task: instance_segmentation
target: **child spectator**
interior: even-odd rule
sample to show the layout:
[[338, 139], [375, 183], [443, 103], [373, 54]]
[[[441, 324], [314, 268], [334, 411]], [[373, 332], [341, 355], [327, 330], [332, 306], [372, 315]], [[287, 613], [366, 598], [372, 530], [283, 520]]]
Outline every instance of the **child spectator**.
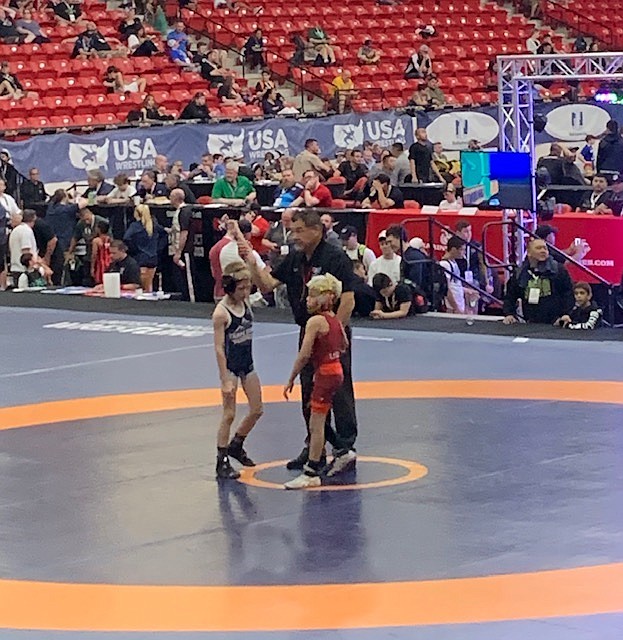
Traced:
[[394, 284], [390, 277], [383, 273], [378, 273], [373, 278], [372, 285], [377, 297], [375, 308], [369, 315], [374, 319], [394, 319], [407, 317], [411, 312], [413, 300], [413, 293], [411, 289], [408, 285], [400, 283]]
[[554, 323], [558, 326], [569, 329], [592, 330], [600, 326], [603, 312], [592, 299], [592, 289], [589, 283], [583, 282], [577, 282], [573, 288], [573, 292], [575, 300], [575, 305], [569, 313], [562, 316]]
[[17, 286], [21, 289], [25, 289], [33, 287], [46, 287], [50, 282], [52, 271], [48, 268], [31, 253], [24, 253], [20, 258], [21, 264], [27, 269], [19, 277]]
[[364, 264], [359, 260], [353, 260], [353, 271], [354, 275], [353, 282], [353, 289], [355, 300], [355, 308], [352, 314], [361, 317], [368, 317], [375, 308], [376, 302], [376, 294], [373, 288], [366, 281], [367, 276]]

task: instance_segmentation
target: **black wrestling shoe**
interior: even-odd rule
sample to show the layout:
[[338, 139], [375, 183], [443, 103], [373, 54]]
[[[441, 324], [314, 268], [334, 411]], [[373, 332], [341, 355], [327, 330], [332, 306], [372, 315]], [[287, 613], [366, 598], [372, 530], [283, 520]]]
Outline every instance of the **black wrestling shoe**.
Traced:
[[288, 470], [302, 470], [304, 466], [308, 461], [309, 451], [307, 446], [302, 449], [302, 450], [298, 456], [287, 462], [286, 466]]
[[240, 473], [232, 467], [230, 462], [229, 457], [225, 456], [225, 457], [217, 459], [216, 473], [217, 479], [229, 479], [234, 480], [240, 478]]
[[250, 459], [242, 445], [242, 443], [238, 443], [233, 440], [228, 447], [228, 453], [229, 457], [233, 458], [239, 462], [246, 467], [251, 467], [255, 466], [254, 460]]

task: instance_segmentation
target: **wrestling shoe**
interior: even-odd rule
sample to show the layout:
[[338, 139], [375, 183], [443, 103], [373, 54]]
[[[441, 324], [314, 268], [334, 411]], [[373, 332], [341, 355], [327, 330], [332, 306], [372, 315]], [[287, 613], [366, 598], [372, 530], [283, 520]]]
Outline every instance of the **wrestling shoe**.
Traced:
[[240, 478], [240, 473], [232, 467], [228, 457], [226, 456], [217, 460], [216, 473], [217, 479], [229, 479], [234, 480]]
[[306, 471], [314, 472], [306, 465], [304, 466], [305, 472], [295, 478], [284, 484], [284, 488], [288, 490], [293, 490], [317, 487], [321, 486], [321, 480], [319, 476], [315, 474], [310, 476]]
[[[302, 449], [300, 454], [295, 458], [287, 462], [286, 467], [289, 470], [302, 470], [304, 466], [308, 461], [309, 451], [307, 446]], [[326, 453], [324, 450], [321, 456], [320, 461], [321, 468], [325, 467], [326, 463]]]
[[332, 477], [347, 470], [348, 469], [354, 467], [356, 463], [357, 456], [355, 451], [351, 449], [343, 452], [335, 452], [333, 460], [327, 469], [325, 475], [328, 477]]
[[228, 447], [228, 456], [236, 460], [246, 467], [254, 467], [255, 465], [254, 461], [250, 459], [246, 452], [241, 443], [237, 443], [232, 440]]

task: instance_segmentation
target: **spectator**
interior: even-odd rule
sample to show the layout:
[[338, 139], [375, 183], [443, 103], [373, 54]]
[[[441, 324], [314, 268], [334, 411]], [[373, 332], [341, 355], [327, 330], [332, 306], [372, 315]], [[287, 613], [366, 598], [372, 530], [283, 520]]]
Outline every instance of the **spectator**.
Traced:
[[214, 169], [214, 159], [212, 155], [208, 153], [202, 154], [201, 163], [194, 168], [188, 175], [189, 179], [201, 178], [202, 179], [211, 179], [216, 177]]
[[80, 199], [76, 202], [70, 202], [70, 198], [66, 191], [60, 189], [56, 190], [51, 198], [47, 208], [45, 220], [49, 223], [63, 253], [67, 252], [69, 248], [73, 232], [76, 225], [80, 209], [86, 207], [86, 200]]
[[221, 154], [213, 154], [213, 171], [216, 178], [220, 178], [224, 176], [225, 172], [225, 157]]
[[[275, 155], [271, 152], [266, 152], [264, 156], [264, 161], [262, 165], [267, 176], [271, 179], [275, 179], [276, 175], [281, 173], [281, 164], [280, 159], [275, 157]], [[289, 168], [291, 169], [291, 165]]]
[[42, 30], [40, 25], [37, 21], [33, 19], [33, 13], [31, 9], [25, 8], [22, 12], [22, 17], [15, 22], [15, 26], [17, 30], [24, 38], [24, 42], [28, 43], [31, 42], [37, 44], [49, 43], [51, 41]]
[[618, 122], [614, 120], [610, 120], [607, 124], [606, 133], [599, 144], [596, 163], [596, 169], [598, 173], [606, 171], [608, 172], [623, 173], [623, 141], [621, 137]]
[[264, 95], [262, 101], [262, 107], [264, 115], [271, 115], [273, 116], [279, 114], [283, 110], [284, 106], [283, 97], [274, 89], [268, 89]]
[[425, 128], [418, 128], [416, 131], [416, 139], [409, 149], [409, 159], [411, 175], [411, 181], [414, 183], [430, 183], [435, 175], [440, 182], [444, 182], [443, 178], [433, 160], [432, 150], [430, 148], [427, 136], [427, 132]]
[[412, 79], [427, 78], [432, 72], [432, 62], [429, 45], [422, 44], [418, 51], [413, 53], [409, 59], [404, 74], [405, 79]]
[[480, 142], [476, 139], [471, 139], [468, 141], [468, 145], [467, 149], [470, 151], [481, 151], [482, 149]]
[[128, 50], [131, 56], [136, 57], [150, 57], [160, 52], [158, 46], [154, 43], [154, 39], [152, 35], [147, 35], [144, 27], [141, 27], [136, 34], [132, 33], [128, 38]]
[[413, 293], [411, 287], [405, 284], [397, 283], [384, 273], [378, 273], [373, 277], [372, 286], [377, 296], [375, 308], [369, 315], [374, 319], [395, 319], [407, 317], [411, 312], [413, 301]]
[[76, 279], [79, 285], [89, 287], [93, 286], [92, 275], [92, 241], [95, 236], [97, 225], [102, 222], [107, 223], [104, 218], [96, 215], [89, 209], [82, 209], [80, 212], [80, 218], [74, 229], [66, 257], [67, 261], [78, 259], [80, 263], [77, 269]]
[[419, 108], [423, 109], [430, 106], [428, 97], [425, 89], [426, 89], [425, 85], [421, 85], [416, 88], [408, 101], [407, 106]]
[[14, 197], [8, 192], [9, 181], [9, 176], [5, 177], [6, 174], [0, 171], [0, 206], [2, 206], [8, 215], [19, 212], [20, 210]]
[[439, 86], [438, 76], [432, 75], [428, 77], [426, 89], [424, 90], [428, 103], [428, 105], [434, 108], [440, 108], [446, 105], [446, 98], [444, 93]]
[[327, 163], [320, 159], [320, 148], [317, 140], [311, 137], [305, 141], [304, 150], [297, 155], [294, 161], [293, 168], [295, 179], [301, 181], [305, 172], [309, 170], [314, 170], [318, 172], [323, 176], [328, 177], [334, 173], [329, 163]]
[[362, 208], [383, 209], [393, 209], [404, 208], [404, 196], [399, 188], [391, 185], [390, 177], [386, 174], [381, 173], [372, 182], [370, 194], [361, 204]]
[[394, 174], [396, 166], [396, 159], [389, 150], [385, 149], [381, 155], [380, 161], [374, 164], [368, 173], [368, 181], [371, 185], [371, 181], [376, 178], [382, 173], [390, 176], [390, 181], [392, 186], [396, 186], [394, 183]]
[[544, 240], [553, 247], [547, 247], [551, 257], [557, 262], [564, 264], [568, 258], [572, 258], [577, 261], [581, 261], [590, 250], [590, 246], [584, 241], [578, 244], [574, 241], [567, 248], [562, 250], [555, 248], [558, 229], [548, 224], [543, 224], [538, 226], [534, 233], [536, 237]]
[[20, 258], [20, 262], [25, 268], [25, 272], [21, 273], [17, 281], [17, 287], [20, 289], [35, 288], [45, 288], [49, 283], [50, 270], [44, 265], [39, 262], [36, 256], [31, 253], [23, 253]]
[[123, 240], [127, 246], [129, 255], [136, 260], [140, 270], [140, 281], [142, 290], [150, 294], [153, 290], [153, 281], [159, 261], [159, 257], [166, 247], [167, 241], [167, 235], [163, 227], [153, 220], [149, 207], [145, 205], [138, 205], [134, 211], [134, 219], [125, 232]]
[[[6, 7], [0, 7], [0, 40], [7, 44], [15, 44], [24, 39], [17, 29], [12, 17], [16, 14], [14, 11]], [[30, 42], [33, 38], [31, 37]]]
[[206, 104], [206, 95], [202, 92], [197, 92], [184, 108], [178, 118], [180, 120], [198, 120], [204, 122], [208, 121], [211, 118]]
[[214, 50], [208, 51], [208, 47], [207, 43], [203, 42], [199, 44], [198, 50], [192, 60], [195, 65], [199, 65], [201, 75], [210, 85], [213, 88], [223, 84], [226, 76], [230, 75], [229, 71], [222, 67], [219, 61], [218, 51]]
[[245, 62], [251, 71], [265, 67], [266, 63], [265, 56], [265, 44], [261, 29], [257, 28], [250, 37], [249, 37], [244, 46], [245, 56]]
[[536, 53], [539, 55], [550, 55], [556, 53], [553, 46], [552, 41], [548, 38], [543, 40], [538, 48]]
[[157, 182], [164, 182], [165, 177], [169, 174], [168, 157], [162, 154], [158, 154], [154, 159], [154, 166], [152, 170], [156, 173], [156, 178]]
[[497, 91], [498, 87], [498, 71], [497, 60], [493, 59], [489, 61], [487, 69], [485, 72], [483, 85], [486, 91]]
[[276, 268], [294, 247], [294, 242], [291, 236], [292, 209], [285, 209], [281, 214], [280, 221], [272, 225], [266, 234], [265, 238], [271, 245], [271, 251], [268, 262], [272, 268]]
[[429, 297], [431, 294], [431, 274], [430, 259], [423, 251], [423, 241], [419, 238], [415, 238], [410, 242], [405, 228], [400, 225], [391, 225], [386, 231], [386, 237], [396, 254], [401, 256], [401, 276], [400, 280], [414, 285], [425, 291]]
[[74, 59], [78, 58], [82, 59], [104, 57], [109, 57], [113, 55], [120, 55], [121, 50], [113, 52], [111, 47], [102, 34], [98, 30], [94, 22], [86, 22], [86, 29], [83, 33], [79, 34], [75, 42], [73, 50], [70, 57]]
[[353, 287], [355, 302], [353, 314], [359, 317], [368, 317], [375, 307], [376, 303], [376, 294], [373, 288], [366, 281], [367, 275], [364, 265], [358, 260], [353, 260]]
[[184, 170], [184, 163], [180, 160], [175, 160], [171, 166], [170, 173], [180, 176], [180, 179], [185, 180], [189, 178], [189, 172]]
[[265, 257], [269, 252], [275, 248], [273, 244], [265, 239], [265, 236], [270, 229], [270, 222], [264, 218], [259, 211], [252, 209], [244, 214], [244, 217], [252, 224], [250, 242], [252, 247], [260, 256]]
[[456, 187], [451, 183], [446, 184], [444, 192], [444, 198], [439, 205], [439, 210], [450, 211], [460, 211], [463, 207], [462, 199], [456, 195]]
[[378, 63], [381, 57], [381, 52], [374, 48], [372, 39], [367, 38], [359, 49], [357, 53], [357, 58], [359, 63], [363, 65], [374, 64]]
[[115, 186], [111, 192], [105, 197], [105, 202], [108, 204], [121, 204], [128, 205], [136, 195], [136, 190], [131, 186], [130, 181], [127, 175], [123, 173], [119, 173], [113, 180]]
[[357, 94], [350, 70], [344, 69], [334, 78], [330, 89], [333, 96], [333, 106], [339, 114], [352, 110], [352, 101]]
[[268, 90], [277, 88], [275, 82], [272, 80], [270, 71], [266, 69], [262, 70], [260, 80], [256, 83], [255, 90], [257, 95], [263, 96]]
[[194, 285], [196, 275], [195, 260], [195, 232], [192, 223], [192, 207], [186, 204], [184, 193], [181, 189], [174, 189], [170, 195], [170, 203], [173, 208], [169, 250], [172, 255], [172, 260], [174, 265], [173, 278], [176, 290], [182, 293], [182, 300], [195, 302]]
[[355, 149], [351, 151], [349, 159], [341, 163], [337, 169], [337, 175], [345, 178], [346, 182], [345, 187], [346, 193], [351, 192], [358, 181], [367, 176], [368, 172], [366, 167], [363, 163], [363, 155], [361, 149]]
[[394, 171], [392, 173], [392, 177], [391, 184], [397, 186], [403, 184], [406, 180], [406, 178], [411, 176], [411, 172], [409, 156], [409, 152], [404, 149], [404, 144], [397, 142], [392, 144], [391, 149], [391, 153], [396, 159], [396, 163]]
[[157, 181], [157, 175], [155, 171], [151, 170], [145, 170], [141, 176], [137, 190], [137, 194], [145, 203], [156, 198], [166, 198], [169, 192], [165, 184]]
[[165, 108], [158, 106], [153, 95], [149, 94], [145, 97], [140, 110], [143, 122], [154, 121], [166, 121], [174, 119], [172, 115], [166, 113]]
[[304, 189], [301, 195], [292, 202], [292, 207], [308, 207], [331, 208], [333, 204], [333, 200], [331, 192], [325, 185], [320, 182], [320, 176], [317, 171], [310, 169], [303, 174], [302, 182]]
[[353, 261], [359, 261], [363, 265], [366, 275], [370, 266], [376, 259], [375, 253], [364, 244], [359, 243], [358, 238], [358, 232], [356, 227], [347, 224], [340, 232], [340, 238], [342, 242], [343, 248], [348, 257]]
[[327, 66], [333, 64], [335, 64], [336, 60], [334, 51], [331, 45], [331, 40], [325, 30], [320, 26], [316, 26], [308, 29], [308, 39], [310, 43], [314, 48], [316, 53], [316, 58], [314, 64], [317, 66]]
[[27, 210], [23, 212], [12, 212], [10, 218], [12, 230], [9, 239], [10, 269], [14, 284], [17, 284], [20, 274], [26, 272], [26, 267], [22, 264], [21, 259], [22, 255], [29, 253], [36, 257], [36, 263], [39, 263], [36, 241], [33, 230], [36, 217], [35, 211]]
[[611, 195], [608, 189], [608, 184], [607, 177], [603, 174], [597, 173], [592, 180], [592, 192], [586, 194], [582, 200], [579, 208], [584, 211], [596, 213], [602, 213], [604, 208], [601, 205], [605, 206]]
[[124, 19], [120, 24], [118, 29], [123, 40], [129, 43], [129, 37], [132, 35], [137, 36], [143, 28], [143, 26], [140, 20], [137, 16], [134, 8], [130, 8], [127, 13]]
[[392, 243], [387, 237], [386, 231], [382, 231], [378, 237], [381, 252], [381, 256], [372, 262], [368, 269], [368, 285], [373, 286], [374, 276], [380, 273], [384, 273], [390, 278], [392, 282], [399, 282], [401, 278], [401, 264], [402, 260], [400, 256], [395, 253]]
[[563, 184], [564, 170], [564, 164], [563, 159], [564, 151], [563, 146], [559, 143], [556, 142], [551, 144], [548, 155], [540, 158], [537, 163], [537, 169], [545, 169], [550, 179], [551, 184], [558, 185]]
[[38, 99], [39, 95], [35, 92], [25, 91], [22, 85], [16, 75], [10, 72], [10, 65], [8, 61], [4, 61], [0, 63], [0, 100], [6, 99], [17, 100], [24, 98], [34, 99]]
[[193, 71], [197, 70], [197, 68], [193, 63], [187, 51], [182, 48], [179, 41], [172, 39], [167, 42], [168, 51], [170, 60], [184, 70]]
[[291, 34], [291, 41], [294, 46], [295, 50], [290, 62], [293, 67], [301, 67], [305, 65], [305, 63], [314, 61], [316, 57], [316, 52], [313, 44], [312, 44], [305, 39], [302, 34], [298, 33]]
[[463, 284], [459, 278], [461, 273], [458, 260], [465, 259], [465, 241], [461, 238], [457, 236], [451, 236], [448, 241], [446, 252], [439, 264], [445, 273], [447, 282], [447, 294], [445, 300], [446, 312], [453, 314], [466, 314], [466, 302]]
[[334, 217], [329, 213], [325, 213], [320, 216], [320, 221], [324, 230], [324, 240], [328, 243], [342, 250], [342, 243], [339, 236], [335, 230], [334, 227], [336, 223]]
[[146, 86], [146, 80], [140, 77], [134, 78], [131, 82], [127, 83], [125, 81], [121, 71], [116, 66], [109, 66], [106, 71], [103, 83], [108, 90], [108, 93], [116, 93], [120, 94], [131, 93], [144, 93]]
[[280, 183], [275, 192], [274, 207], [291, 207], [293, 202], [300, 197], [304, 189], [302, 185], [296, 181], [292, 169], [283, 169], [281, 173], [281, 178]]
[[48, 221], [40, 218], [36, 217], [33, 230], [37, 246], [37, 251], [41, 261], [45, 265], [50, 269], [50, 277], [51, 283], [57, 286], [61, 284], [64, 260], [62, 250], [57, 237]]
[[592, 330], [600, 326], [603, 314], [602, 311], [592, 299], [592, 289], [589, 283], [583, 282], [579, 282], [574, 285], [573, 290], [575, 304], [569, 313], [558, 318], [555, 324], [561, 327], [574, 330]]
[[102, 171], [98, 169], [87, 171], [87, 188], [81, 197], [88, 199], [89, 204], [95, 204], [95, 202], [104, 202], [104, 196], [109, 195], [115, 187], [105, 181], [105, 177]]
[[563, 151], [563, 175], [564, 183], [568, 185], [586, 185], [587, 183], [580, 169], [576, 163], [577, 159], [577, 153], [580, 147], [572, 147]]
[[440, 173], [446, 182], [452, 182], [460, 173], [460, 163], [457, 164], [455, 160], [454, 166], [443, 151], [443, 145], [440, 141], [433, 144], [433, 160]]
[[185, 203], [192, 205], [197, 204], [196, 197], [188, 185], [184, 182], [179, 174], [173, 173], [165, 175], [164, 183], [169, 193], [176, 189], [181, 189], [185, 195]]
[[605, 203], [598, 205], [596, 213], [608, 214], [621, 217], [623, 209], [623, 174], [615, 174], [611, 180], [611, 190], [609, 191], [609, 195]]
[[[120, 240], [113, 240], [110, 244], [110, 254], [111, 262], [107, 272], [110, 273], [120, 273], [121, 290], [126, 291], [135, 291], [141, 287], [141, 279], [139, 266], [135, 260], [127, 253], [128, 249], [124, 242]], [[97, 285], [96, 290], [103, 291], [103, 285]]]
[[223, 105], [241, 107], [246, 104], [239, 90], [239, 87], [232, 76], [225, 77], [223, 82], [218, 89], [217, 95]]
[[48, 197], [43, 183], [40, 179], [40, 172], [35, 166], [29, 170], [29, 178], [23, 182], [20, 188], [20, 193], [22, 200], [22, 205], [24, 209], [31, 209], [36, 205], [40, 205], [46, 202]]
[[596, 157], [597, 153], [597, 149], [599, 142], [599, 138], [590, 134], [585, 137], [585, 144], [580, 151], [580, 154], [584, 160], [584, 161], [589, 163], [594, 164]]
[[111, 261], [110, 249], [111, 239], [109, 235], [110, 226], [108, 221], [101, 221], [96, 224], [94, 237], [91, 244], [92, 248], [91, 263], [91, 277], [95, 285], [99, 285], [103, 284], [103, 275], [108, 271]]
[[82, 23], [84, 19], [82, 15], [81, 3], [78, 1], [71, 2], [70, 0], [50, 0], [49, 5], [51, 7], [58, 22], [62, 24], [67, 24]]
[[[480, 289], [489, 293], [493, 293], [493, 274], [490, 283], [489, 274], [484, 262], [484, 257], [481, 244], [473, 239], [472, 225], [469, 221], [462, 220], [457, 223], [455, 228], [457, 236], [465, 241], [465, 257], [457, 260], [459, 267], [461, 277], [469, 283], [473, 283]], [[475, 289], [465, 286], [466, 312], [474, 314], [478, 312], [478, 303], [480, 299], [480, 294]]]
[[567, 314], [573, 306], [573, 290], [571, 278], [563, 265], [556, 262], [550, 255], [545, 240], [535, 239], [528, 244], [527, 258], [518, 270], [514, 272], [507, 284], [503, 310], [505, 324], [517, 323], [517, 301], [521, 299], [523, 317], [527, 322], [553, 324], [555, 320]]
[[528, 52], [536, 55], [539, 48], [541, 46], [540, 33], [539, 29], [534, 29], [530, 37], [526, 41], [526, 48]]
[[176, 43], [178, 50], [186, 54], [187, 53], [189, 38], [185, 31], [185, 26], [183, 21], [179, 20], [174, 24], [174, 29], [168, 32], [166, 36], [166, 40], [169, 47], [172, 41]]
[[247, 177], [239, 175], [239, 165], [234, 162], [229, 162], [225, 167], [225, 172], [224, 177], [217, 180], [213, 186], [212, 197], [213, 202], [228, 204], [234, 206], [245, 206], [255, 201], [257, 196], [255, 189], [251, 181]]

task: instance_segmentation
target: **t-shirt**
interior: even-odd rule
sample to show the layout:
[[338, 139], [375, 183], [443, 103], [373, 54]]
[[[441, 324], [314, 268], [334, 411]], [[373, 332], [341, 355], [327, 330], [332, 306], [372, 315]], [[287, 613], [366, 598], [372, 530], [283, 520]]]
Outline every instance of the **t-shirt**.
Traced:
[[247, 178], [243, 176], [238, 176], [235, 184], [231, 183], [224, 178], [222, 178], [216, 181], [213, 187], [211, 199], [227, 198], [228, 199], [243, 199], [255, 191], [255, 189], [251, 181]]
[[319, 184], [315, 191], [312, 193], [313, 197], [318, 199], [319, 201], [316, 207], [329, 208], [333, 207], [333, 200], [331, 192], [325, 185]]
[[338, 166], [338, 170], [342, 176], [346, 179], [346, 189], [351, 190], [359, 179], [367, 175], [367, 167], [363, 164], [357, 164], [354, 169], [350, 161], [344, 161]]
[[390, 297], [385, 297], [378, 293], [377, 296], [377, 301], [382, 304], [382, 311], [387, 313], [400, 310], [401, 305], [408, 302], [413, 303], [413, 294], [411, 289], [407, 284], [398, 283], [393, 293]]
[[26, 267], [21, 264], [21, 257], [27, 250], [34, 256], [38, 255], [36, 240], [32, 228], [24, 222], [13, 229], [9, 237], [10, 267], [10, 271], [22, 273], [26, 271]]
[[0, 196], [0, 205], [2, 205], [7, 212], [8, 212], [9, 216], [13, 214], [19, 213], [20, 210], [14, 198], [6, 193], [1, 195]]
[[345, 81], [342, 76], [337, 76], [333, 81], [331, 86], [331, 90], [334, 94], [340, 91], [351, 91], [355, 88], [352, 79]]
[[129, 199], [133, 198], [136, 194], [136, 190], [132, 185], [128, 185], [125, 190], [121, 190], [119, 187], [115, 187], [108, 195], [109, 198], [114, 199]]
[[384, 273], [391, 279], [394, 284], [398, 283], [400, 280], [401, 272], [400, 274], [402, 258], [395, 254], [391, 259], [386, 259], [385, 257], [381, 256], [372, 262], [368, 270], [368, 282], [372, 287], [372, 282], [375, 275], [379, 273]]
[[[394, 203], [391, 208], [404, 208], [404, 197], [401, 190], [397, 187], [393, 186], [390, 186], [390, 190], [387, 195], [387, 198], [391, 199]], [[379, 202], [376, 196], [370, 200], [372, 208], [380, 208]]]
[[298, 183], [286, 189], [278, 187], [275, 193], [274, 207], [289, 207], [295, 199], [296, 199], [303, 193], [303, 187]]
[[304, 173], [309, 170], [312, 169], [323, 172], [325, 168], [323, 163], [319, 156], [305, 149], [295, 157], [293, 165], [293, 172], [296, 180], [300, 181]]
[[465, 297], [462, 282], [456, 277], [460, 275], [460, 268], [455, 260], [444, 259], [439, 262], [439, 265], [444, 269], [448, 285], [448, 290], [452, 291], [456, 306], [452, 311], [455, 313], [465, 313]]
[[179, 222], [180, 232], [187, 231], [188, 233], [186, 242], [182, 252], [183, 254], [187, 253], [192, 256], [194, 253], [194, 228], [192, 222], [192, 207], [187, 205], [182, 207], [179, 211]]
[[262, 241], [270, 228], [270, 223], [261, 216], [257, 216], [252, 222], [253, 226], [257, 227], [260, 233], [256, 236], [252, 235], [251, 240], [251, 244], [254, 250], [260, 254], [265, 255], [269, 252], [268, 248], [263, 245]]
[[417, 177], [419, 182], [429, 182], [431, 179], [431, 173], [432, 151], [427, 145], [417, 142], [412, 144], [409, 150], [409, 159], [414, 160]]
[[93, 218], [92, 224], [88, 224], [83, 219], [76, 224], [73, 235], [77, 242], [74, 255], [82, 257], [84, 261], [89, 262], [91, 261], [92, 249], [92, 241], [96, 228], [98, 222], [106, 222], [106, 219], [100, 216], [94, 215]]
[[131, 256], [127, 255], [124, 259], [117, 261], [111, 263], [107, 271], [110, 273], [120, 273], [120, 282], [122, 286], [132, 284], [141, 286], [140, 269], [137, 262]]
[[367, 271], [374, 260], [376, 260], [376, 256], [374, 252], [370, 249], [364, 245], [359, 244], [357, 248], [352, 250], [344, 248], [346, 255], [352, 260], [358, 260], [362, 262], [366, 270]]

